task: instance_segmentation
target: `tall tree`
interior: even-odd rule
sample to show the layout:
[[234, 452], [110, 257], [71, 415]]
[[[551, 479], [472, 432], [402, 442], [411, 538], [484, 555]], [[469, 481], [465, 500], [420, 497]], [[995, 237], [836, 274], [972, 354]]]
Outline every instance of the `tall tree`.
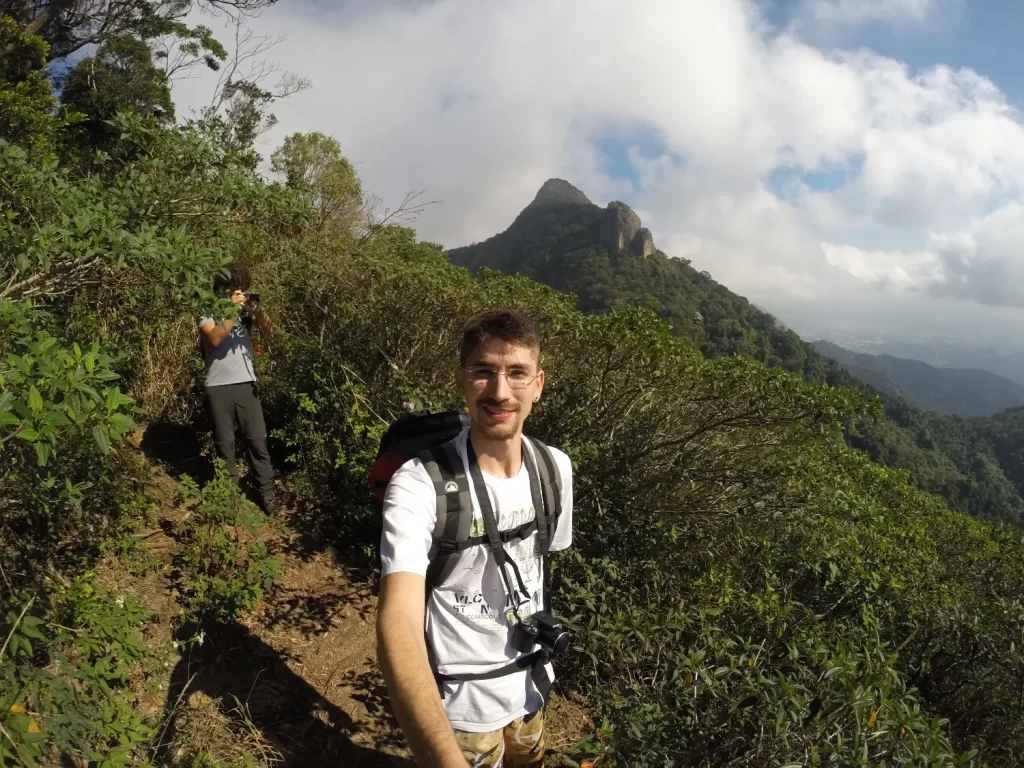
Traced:
[[154, 64], [150, 48], [143, 40], [133, 37], [119, 37], [106, 42], [94, 57], [83, 60], [69, 73], [62, 95], [64, 110], [84, 115], [84, 120], [74, 127], [73, 133], [79, 141], [94, 149], [107, 149], [120, 133], [109, 123], [118, 111], [129, 111], [161, 125], [169, 124], [174, 119], [174, 108], [167, 76], [163, 70]]
[[288, 136], [280, 148], [273, 153], [271, 160], [271, 169], [285, 178], [286, 185], [298, 192], [315, 207], [318, 213], [317, 225], [320, 230], [330, 224], [352, 225], [356, 221], [362, 200], [361, 184], [350, 162], [342, 155], [339, 142], [335, 139], [318, 132], [298, 133]]
[[276, 0], [0, 0], [0, 13], [13, 17], [26, 34], [41, 36], [49, 45], [48, 60], [61, 59], [89, 45], [101, 46], [109, 40], [127, 35], [135, 35], [147, 39], [168, 33], [168, 23], [182, 20], [194, 7], [219, 9], [241, 14], [248, 13], [273, 4]]
[[47, 47], [43, 39], [25, 35], [11, 18], [0, 16], [0, 79], [0, 138], [27, 149], [40, 149], [50, 144], [55, 133], [61, 125], [61, 121], [54, 115], [56, 103], [44, 69]]

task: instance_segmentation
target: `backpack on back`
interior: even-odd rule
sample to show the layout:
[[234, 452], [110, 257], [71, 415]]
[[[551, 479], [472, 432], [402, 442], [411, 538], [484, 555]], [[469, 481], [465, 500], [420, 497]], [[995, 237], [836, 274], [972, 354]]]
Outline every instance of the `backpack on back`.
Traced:
[[[427, 448], [420, 457], [434, 485], [436, 498], [436, 520], [426, 577], [428, 592], [445, 581], [454, 562], [453, 556], [469, 548], [487, 544], [489, 538], [481, 531], [473, 531], [474, 510], [471, 497], [470, 476], [480, 504], [491, 504], [480, 497], [486, 495], [483, 478], [475, 464], [475, 455], [469, 457], [470, 466], [468, 474], [453, 440]], [[546, 558], [561, 512], [561, 481], [551, 450], [536, 438], [528, 438], [529, 446], [524, 445], [523, 460], [529, 477], [535, 515], [532, 519], [513, 528], [497, 532], [497, 537], [503, 545], [538, 534], [537, 553]]]
[[[512, 636], [512, 645], [523, 654], [502, 667], [482, 673], [450, 675], [440, 673], [428, 642], [428, 654], [440, 695], [445, 698], [445, 683], [492, 679], [527, 670], [544, 701], [548, 699], [551, 683], [544, 668], [553, 651], [561, 651], [568, 645], [569, 635], [549, 612], [550, 596], [549, 561], [550, 546], [562, 512], [561, 495], [562, 482], [551, 450], [539, 440], [524, 438], [523, 461], [529, 477], [535, 515], [531, 521], [500, 531], [471, 442], [466, 443], [468, 471], [452, 439], [424, 450], [421, 459], [434, 485], [436, 500], [436, 523], [425, 576], [426, 599], [449, 578], [463, 551], [483, 545], [490, 551], [502, 574], [507, 598], [512, 599], [513, 589], [505, 564], [510, 564], [523, 594], [527, 594], [526, 585], [518, 568], [505, 551], [505, 544], [537, 535], [536, 553], [542, 560], [544, 603], [524, 622], [516, 612]], [[474, 492], [480, 506], [484, 532], [474, 531]], [[557, 643], [548, 647], [543, 643], [557, 637]]]
[[457, 411], [433, 413], [427, 410], [403, 414], [393, 422], [381, 440], [376, 460], [369, 476], [369, 486], [377, 500], [382, 503], [388, 483], [395, 472], [406, 462], [421, 455], [423, 451], [452, 439], [469, 426], [470, 421], [468, 413]]

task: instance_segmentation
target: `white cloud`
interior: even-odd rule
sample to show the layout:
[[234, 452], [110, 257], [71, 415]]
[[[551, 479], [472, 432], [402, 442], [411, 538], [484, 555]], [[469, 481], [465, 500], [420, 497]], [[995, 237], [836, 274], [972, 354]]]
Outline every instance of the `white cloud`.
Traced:
[[847, 245], [821, 243], [828, 261], [861, 280], [901, 290], [909, 290], [940, 298], [964, 299], [987, 305], [1024, 307], [1024, 204], [1013, 202], [970, 223], [969, 228], [930, 233], [926, 249], [918, 251], [870, 251]]
[[[413, 188], [445, 202], [428, 210], [417, 223], [421, 237], [454, 246], [481, 240], [505, 228], [547, 177], [566, 177], [598, 202], [629, 198], [644, 215], [661, 249], [692, 259], [695, 266], [750, 298], [851, 296], [860, 291], [952, 291], [984, 301], [1011, 300], [986, 288], [1000, 270], [1014, 276], [1024, 260], [1024, 250], [999, 247], [1000, 233], [1015, 232], [1009, 223], [988, 219], [992, 210], [1010, 211], [1024, 196], [1024, 126], [998, 87], [974, 71], [938, 66], [916, 73], [899, 61], [862, 50], [828, 49], [809, 43], [797, 26], [774, 30], [748, 0], [645, 0], [627, 5], [611, 0], [543, 0], [407, 3], [390, 0], [357, 0], [330, 6], [291, 1], [275, 5], [256, 21], [257, 29], [289, 36], [272, 54], [288, 68], [313, 79], [314, 88], [278, 105], [279, 126], [268, 139], [267, 151], [288, 132], [318, 130], [337, 136], [368, 188], [393, 203]], [[821, 0], [804, 4], [803, 12], [849, 23], [922, 20], [956, 0]], [[607, 136], [658, 136], [666, 152], [653, 158], [631, 151], [637, 181], [608, 176], [595, 140]], [[801, 174], [846, 171], [848, 177], [828, 192], [797, 183], [779, 195], [771, 174], [782, 166]], [[206, 101], [203, 81], [188, 81], [175, 90], [183, 107]], [[930, 232], [952, 233], [948, 243]]]
[[898, 290], [903, 290], [924, 284], [942, 282], [944, 277], [938, 257], [933, 253], [925, 251], [907, 253], [899, 251], [868, 251], [853, 246], [822, 242], [822, 247], [828, 263], [846, 271], [855, 277], [866, 282]]

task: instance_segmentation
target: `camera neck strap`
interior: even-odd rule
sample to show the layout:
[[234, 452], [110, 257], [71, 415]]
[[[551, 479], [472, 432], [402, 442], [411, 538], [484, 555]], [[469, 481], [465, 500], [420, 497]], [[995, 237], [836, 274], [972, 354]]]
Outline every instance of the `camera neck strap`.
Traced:
[[[497, 521], [470, 436], [467, 434], [466, 443], [467, 461], [472, 482], [484, 525], [486, 540], [486, 545], [494, 557], [514, 614], [521, 621], [518, 611], [519, 602], [516, 594], [520, 594], [528, 601], [531, 596], [520, 570], [514, 559], [509, 557], [503, 545]], [[510, 565], [516, 578], [519, 590], [514, 589], [508, 574], [507, 565]], [[531, 487], [535, 486], [535, 479], [527, 464]], [[525, 445], [523, 448], [525, 461]]]
[[[530, 596], [515, 560], [509, 557], [503, 546], [497, 521], [471, 440], [467, 434], [466, 445], [467, 462], [470, 476], [485, 528], [485, 545], [494, 556], [502, 579], [507, 598], [511, 601], [513, 613], [517, 621], [522, 621], [518, 611], [518, 603], [505, 565], [511, 565], [523, 595], [527, 600]], [[529, 669], [532, 681], [546, 704], [551, 688], [551, 681], [545, 668], [551, 654], [542, 648], [517, 658], [502, 667], [483, 673], [456, 675], [441, 674], [432, 660], [434, 674], [441, 697], [445, 698], [444, 682], [461, 682], [494, 679]], [[530, 474], [531, 493], [537, 501], [540, 481], [537, 475], [534, 462], [527, 462], [527, 469]], [[545, 568], [545, 591], [547, 588], [547, 576]], [[541, 523], [539, 507], [537, 524]], [[524, 462], [527, 460], [524, 445]], [[545, 567], [548, 560], [544, 557]], [[545, 547], [543, 554], [548, 553]]]

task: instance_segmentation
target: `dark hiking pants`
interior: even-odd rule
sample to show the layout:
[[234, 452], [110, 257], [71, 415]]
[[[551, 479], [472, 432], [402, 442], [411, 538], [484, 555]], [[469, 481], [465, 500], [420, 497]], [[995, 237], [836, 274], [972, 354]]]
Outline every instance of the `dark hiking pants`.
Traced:
[[274, 475], [268, 451], [265, 421], [255, 381], [235, 384], [213, 386], [206, 389], [207, 403], [213, 424], [214, 440], [219, 456], [224, 459], [231, 477], [237, 485], [239, 481], [236, 464], [235, 443], [235, 421], [237, 417], [246, 444], [251, 471], [254, 475], [259, 492], [264, 499], [272, 498], [274, 490]]

